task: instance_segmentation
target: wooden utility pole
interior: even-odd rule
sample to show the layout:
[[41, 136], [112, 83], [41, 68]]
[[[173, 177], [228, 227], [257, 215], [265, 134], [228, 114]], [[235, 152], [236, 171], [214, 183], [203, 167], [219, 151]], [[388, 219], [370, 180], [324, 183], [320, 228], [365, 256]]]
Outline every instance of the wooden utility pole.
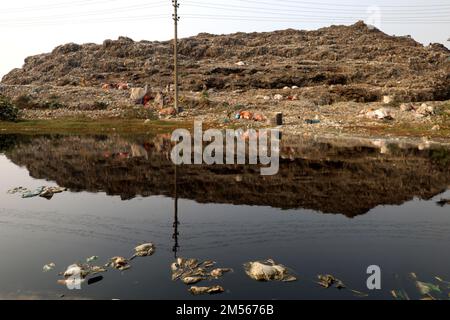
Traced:
[[179, 7], [178, 0], [172, 0], [173, 5], [174, 9], [173, 19], [174, 21], [174, 107], [177, 113], [179, 112], [179, 108], [178, 104], [179, 98], [179, 94], [178, 73], [178, 20], [179, 22], [178, 9]]
[[178, 185], [177, 187], [178, 181], [178, 167], [176, 164], [174, 167], [174, 210], [173, 237], [172, 235], [174, 242], [173, 251], [175, 259], [177, 259], [178, 249], [180, 248], [178, 240], [179, 233], [178, 228], [180, 223], [178, 219]]

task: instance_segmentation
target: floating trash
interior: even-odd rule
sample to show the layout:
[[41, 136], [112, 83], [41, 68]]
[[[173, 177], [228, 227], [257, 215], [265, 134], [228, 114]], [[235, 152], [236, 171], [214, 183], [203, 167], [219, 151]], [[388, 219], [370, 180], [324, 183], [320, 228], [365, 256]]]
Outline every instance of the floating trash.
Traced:
[[411, 272], [409, 275], [414, 282], [416, 287], [422, 296], [422, 300], [438, 300], [431, 294], [437, 294], [441, 299], [444, 292], [444, 290], [450, 288], [450, 282], [447, 281], [438, 276], [434, 276], [434, 279], [440, 283], [438, 284], [420, 281], [415, 273]]
[[27, 188], [21, 187], [18, 187], [11, 189], [6, 192], [9, 194], [15, 194], [20, 193], [22, 194], [26, 192], [30, 192], [29, 191]]
[[49, 200], [55, 195], [53, 194], [61, 193], [68, 190], [66, 188], [56, 187], [44, 187], [39, 195], [41, 197], [45, 198]]
[[68, 190], [66, 188], [58, 187], [43, 186], [39, 187], [34, 190], [30, 190], [26, 188], [22, 187], [18, 187], [11, 189], [6, 192], [9, 194], [21, 194], [21, 197], [25, 199], [27, 198], [31, 198], [39, 196], [45, 198], [49, 200], [55, 195], [53, 194], [61, 193]]
[[44, 187], [40, 187], [32, 191], [26, 191], [23, 193], [22, 194], [22, 198], [32, 198], [38, 196], [44, 191]]
[[189, 291], [194, 295], [211, 294], [219, 294], [224, 292], [225, 291], [223, 287], [219, 286], [205, 287], [198, 287], [194, 286], [189, 289]]
[[56, 267], [55, 263], [52, 262], [52, 263], [47, 264], [43, 266], [43, 272], [47, 272], [51, 271]]
[[409, 296], [408, 295], [404, 290], [392, 290], [391, 293], [394, 299], [399, 300], [410, 300]]
[[138, 246], [135, 249], [135, 254], [133, 257], [133, 258], [138, 257], [146, 257], [151, 256], [153, 255], [155, 251], [155, 247], [154, 244], [150, 243], [146, 243]]
[[450, 282], [442, 279], [441, 277], [435, 276], [434, 278], [441, 283], [442, 283], [448, 286], [449, 289], [450, 287]]
[[426, 295], [426, 296], [420, 299], [420, 300], [425, 301], [433, 301], [437, 300], [437, 299], [430, 295]]
[[85, 266], [77, 264], [72, 264], [74, 265], [70, 265], [63, 274], [64, 277], [67, 278], [71, 277], [80, 276], [83, 278], [85, 278], [89, 273], [89, 272]]
[[[64, 279], [58, 280], [59, 284], [65, 285], [70, 288], [80, 287], [87, 277], [91, 275], [97, 275], [95, 274], [106, 272], [107, 270], [101, 267], [96, 266], [92, 266], [85, 264], [74, 264], [67, 267], [66, 271], [63, 272]], [[88, 284], [93, 284], [100, 281], [104, 278], [100, 276], [88, 280]]]
[[118, 256], [110, 259], [110, 263], [107, 265], [115, 269], [122, 271], [128, 270], [128, 269], [132, 267], [129, 265], [129, 261], [123, 257], [118, 257]]
[[437, 206], [438, 205], [442, 207], [447, 206], [445, 205], [450, 205], [450, 199], [441, 199], [441, 200], [437, 202]]
[[88, 258], [87, 257], [86, 262], [89, 263], [93, 262], [99, 259], [99, 257], [97, 256], [93, 256]]
[[206, 260], [208, 261], [204, 261], [202, 264], [202, 267], [206, 268], [210, 268], [214, 266], [216, 263], [217, 262], [210, 260]]
[[88, 280], [88, 285], [92, 285], [97, 283], [103, 280], [105, 278], [102, 276], [98, 276], [93, 278], [92, 278]]
[[425, 296], [430, 294], [433, 292], [442, 293], [442, 292], [439, 286], [431, 283], [427, 283], [419, 281], [416, 281], [416, 286], [422, 295], [426, 295]]
[[286, 267], [282, 265], [276, 264], [273, 260], [269, 259], [270, 260], [262, 261], [250, 262], [243, 265], [248, 276], [254, 280], [259, 281], [282, 281], [286, 282], [297, 281], [296, 277], [292, 276]]
[[184, 284], [188, 285], [197, 283], [205, 279], [201, 277], [185, 277], [181, 279]]
[[347, 287], [343, 282], [332, 275], [318, 275], [318, 284], [327, 289], [331, 287], [334, 287], [340, 290], [345, 289], [346, 289], [353, 293], [355, 296], [360, 297], [368, 297], [368, 294], [353, 289], [347, 288]]
[[339, 289], [344, 289], [345, 287], [344, 283], [340, 280], [331, 275], [318, 275], [318, 280], [319, 278], [318, 284], [325, 288], [329, 288], [333, 286], [334, 286]]
[[232, 271], [232, 269], [228, 268], [218, 268], [216, 269], [215, 269], [210, 272], [210, 276], [216, 279], [217, 279], [223, 276], [224, 274]]
[[107, 272], [107, 270], [105, 268], [97, 266], [91, 266], [89, 272], [90, 270], [90, 274], [94, 275], [95, 274]]

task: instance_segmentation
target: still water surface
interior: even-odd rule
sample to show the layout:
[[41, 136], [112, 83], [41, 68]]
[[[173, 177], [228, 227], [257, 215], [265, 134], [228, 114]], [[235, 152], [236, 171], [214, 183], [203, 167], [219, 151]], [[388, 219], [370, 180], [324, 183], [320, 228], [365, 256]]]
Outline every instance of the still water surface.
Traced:
[[[318, 274], [334, 274], [349, 287], [369, 294], [369, 299], [390, 299], [392, 289], [404, 289], [413, 300], [421, 297], [408, 273], [415, 272], [422, 281], [436, 282], [434, 276], [450, 280], [450, 207], [435, 204], [442, 198], [450, 198], [449, 153], [445, 149], [390, 145], [380, 153], [379, 141], [373, 145], [337, 145], [315, 141], [301, 141], [284, 149], [280, 173], [275, 177], [261, 177], [255, 168], [217, 166], [179, 167], [176, 172], [167, 157], [169, 146], [165, 137], [75, 136], [29, 136], [5, 135], [0, 137], [0, 282], [0, 298], [41, 299], [111, 299], [200, 299], [189, 294], [187, 285], [171, 280], [170, 264], [178, 257], [217, 260], [218, 266], [234, 268], [234, 272], [212, 283], [222, 285], [227, 292], [218, 296], [201, 296], [206, 299], [358, 299], [349, 290], [323, 289], [314, 282]], [[137, 244], [151, 241], [158, 247], [154, 256], [134, 260], [131, 269], [125, 272], [107, 270], [101, 282], [72, 291], [58, 284], [58, 273], [73, 263], [97, 254], [102, 264], [115, 255], [129, 257]], [[291, 283], [257, 283], [246, 276], [242, 263], [271, 258], [295, 271], [298, 281]], [[9, 189], [20, 186], [32, 189], [43, 185], [68, 187], [69, 191], [56, 195], [50, 200], [38, 197], [27, 199], [6, 193]], [[366, 287], [366, 270], [369, 265], [379, 265], [382, 270], [382, 290], [369, 292]], [[57, 265], [54, 271], [43, 273], [41, 268], [51, 261]], [[449, 290], [445, 289], [440, 297], [445, 298]]]

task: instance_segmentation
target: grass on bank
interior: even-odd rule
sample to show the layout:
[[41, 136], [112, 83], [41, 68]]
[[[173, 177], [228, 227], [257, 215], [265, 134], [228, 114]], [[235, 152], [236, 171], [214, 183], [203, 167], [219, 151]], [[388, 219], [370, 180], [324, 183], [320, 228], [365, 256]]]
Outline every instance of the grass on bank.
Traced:
[[135, 119], [128, 120], [115, 119], [89, 120], [85, 119], [58, 119], [54, 120], [26, 120], [15, 122], [4, 122], [0, 121], [0, 134], [14, 133], [19, 134], [49, 134], [53, 133], [64, 134], [90, 134], [113, 133], [128, 133], [132, 134], [147, 133], [168, 133], [178, 128], [191, 128], [193, 124], [170, 121], [153, 120], [145, 124], [143, 120]]

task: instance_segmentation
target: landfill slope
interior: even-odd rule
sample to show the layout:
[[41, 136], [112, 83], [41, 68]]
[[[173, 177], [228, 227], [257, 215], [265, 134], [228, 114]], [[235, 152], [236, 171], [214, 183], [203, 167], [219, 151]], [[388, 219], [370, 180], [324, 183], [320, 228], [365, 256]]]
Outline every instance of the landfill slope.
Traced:
[[[352, 26], [333, 26], [313, 31], [287, 30], [262, 33], [239, 33], [224, 35], [201, 34], [180, 40], [180, 73], [181, 89], [185, 91], [200, 91], [206, 89], [214, 89], [222, 91], [260, 89], [279, 89], [295, 86], [300, 88], [299, 95], [308, 98], [320, 96], [320, 105], [343, 101], [371, 102], [380, 100], [383, 95], [395, 95], [402, 101], [430, 101], [450, 99], [450, 51], [441, 44], [422, 45], [408, 36], [400, 37], [388, 35], [359, 21]], [[172, 42], [144, 41], [136, 42], [129, 38], [121, 37], [117, 40], [105, 40], [103, 44], [68, 44], [57, 47], [52, 52], [29, 57], [22, 68], [13, 70], [2, 78], [2, 83], [8, 85], [41, 85], [80, 87], [98, 87], [102, 84], [123, 81], [138, 85], [146, 84], [156, 88], [163, 88], [172, 82]]]

